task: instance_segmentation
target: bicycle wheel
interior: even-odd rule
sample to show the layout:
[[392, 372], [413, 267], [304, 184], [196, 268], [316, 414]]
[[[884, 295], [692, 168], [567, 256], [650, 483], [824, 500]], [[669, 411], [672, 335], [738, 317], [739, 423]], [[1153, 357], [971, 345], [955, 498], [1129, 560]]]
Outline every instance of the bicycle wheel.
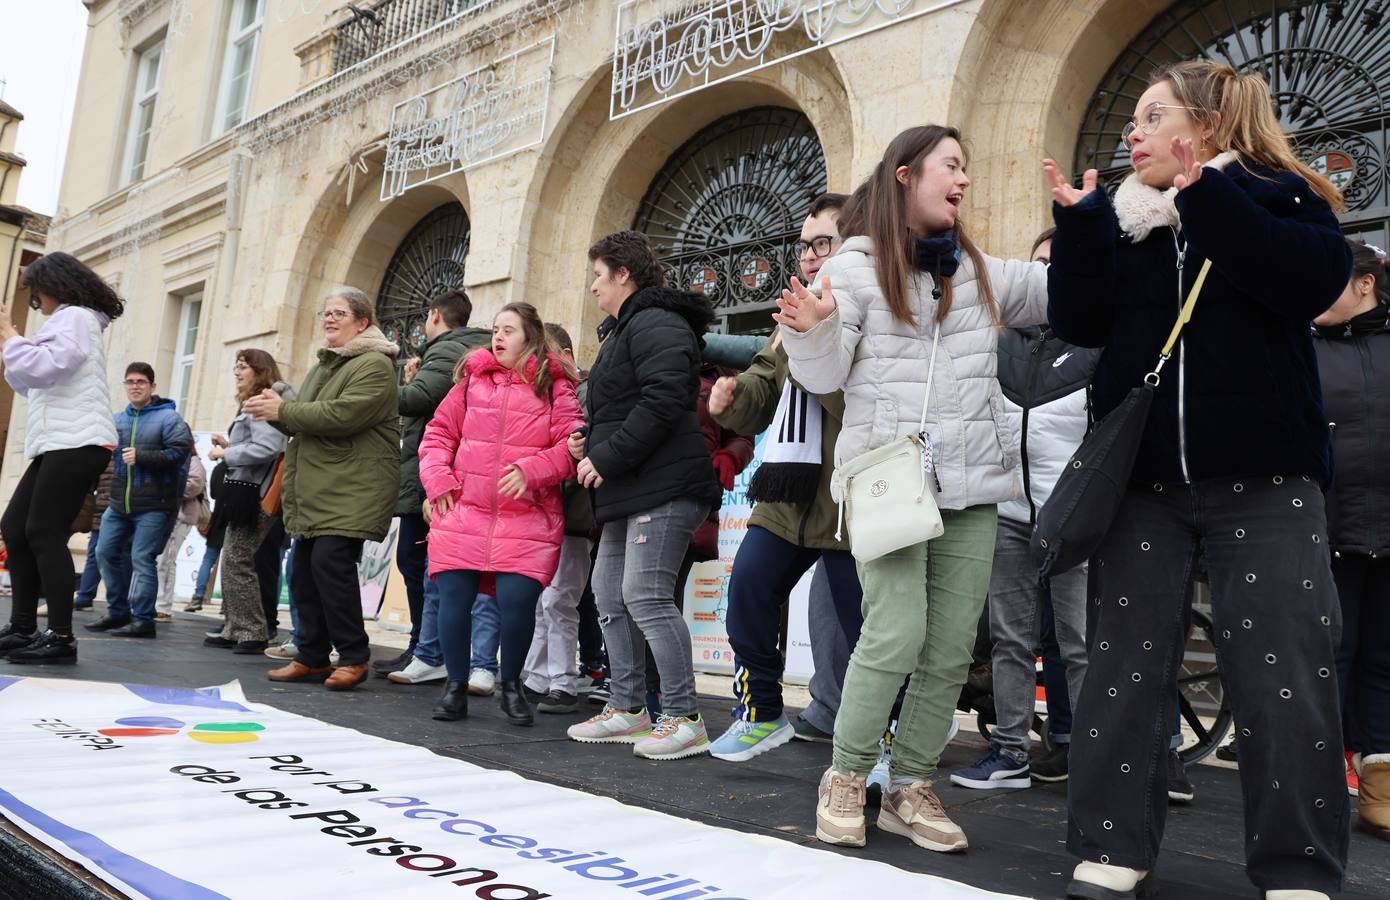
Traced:
[[1191, 613], [1191, 624], [1186, 649], [1177, 680], [1179, 705], [1182, 720], [1195, 739], [1185, 743], [1178, 752], [1185, 765], [1193, 765], [1218, 749], [1231, 727], [1233, 718], [1215, 658], [1215, 631], [1209, 615], [1194, 608]]

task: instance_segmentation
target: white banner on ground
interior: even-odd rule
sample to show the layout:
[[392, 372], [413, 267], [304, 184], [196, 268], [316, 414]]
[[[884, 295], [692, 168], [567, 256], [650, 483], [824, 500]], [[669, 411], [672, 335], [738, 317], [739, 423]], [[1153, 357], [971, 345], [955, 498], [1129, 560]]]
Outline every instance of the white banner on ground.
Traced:
[[132, 897], [205, 899], [283, 896], [480, 898], [484, 900], [611, 900], [804, 900], [811, 897], [904, 896], [956, 900], [1001, 896], [938, 878], [774, 839], [716, 828], [435, 755], [425, 749], [377, 738], [246, 701], [237, 685], [196, 690], [0, 676], [0, 742], [7, 758], [0, 768], [0, 815]]

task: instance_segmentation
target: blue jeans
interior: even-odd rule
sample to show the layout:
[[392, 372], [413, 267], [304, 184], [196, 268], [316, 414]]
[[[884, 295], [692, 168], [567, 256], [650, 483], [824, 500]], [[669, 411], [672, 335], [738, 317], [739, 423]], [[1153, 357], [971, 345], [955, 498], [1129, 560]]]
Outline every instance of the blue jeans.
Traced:
[[100, 529], [94, 529], [90, 532], [84, 567], [74, 599], [74, 605], [78, 607], [90, 607], [94, 601], [101, 579], [98, 557], [97, 553], [100, 533]]
[[[475, 598], [472, 609], [472, 629], [470, 669], [484, 669], [496, 674], [498, 670], [498, 659], [502, 638], [502, 624], [498, 601], [495, 597], [480, 593]], [[526, 646], [529, 648], [529, 637]]]
[[103, 515], [97, 553], [102, 576], [107, 592], [108, 615], [119, 619], [132, 617], [138, 620], [153, 621], [158, 590], [157, 559], [163, 551], [172, 527], [173, 515], [165, 511], [151, 511], [127, 515], [110, 506]]
[[535, 608], [543, 586], [535, 579], [512, 573], [495, 573], [496, 589], [501, 602], [489, 597], [487, 605], [479, 602], [484, 596], [477, 592], [481, 573], [469, 570], [451, 570], [438, 573], [436, 579], [440, 596], [438, 630], [450, 681], [467, 680], [476, 659], [477, 641], [471, 630], [478, 606], [491, 606], [500, 619], [501, 678], [505, 681], [518, 680], [534, 634]]
[[[500, 639], [500, 616], [495, 598], [485, 594], [477, 594], [472, 609], [471, 668], [481, 668], [496, 673]], [[439, 617], [440, 595], [437, 581], [427, 576], [424, 580], [423, 603], [418, 641], [413, 652], [414, 657], [427, 665], [436, 666], [445, 664], [439, 637]]]
[[194, 596], [206, 600], [212, 600], [208, 593], [208, 583], [212, 573], [212, 568], [219, 558], [221, 551], [219, 547], [205, 546], [205, 550], [195, 582]]

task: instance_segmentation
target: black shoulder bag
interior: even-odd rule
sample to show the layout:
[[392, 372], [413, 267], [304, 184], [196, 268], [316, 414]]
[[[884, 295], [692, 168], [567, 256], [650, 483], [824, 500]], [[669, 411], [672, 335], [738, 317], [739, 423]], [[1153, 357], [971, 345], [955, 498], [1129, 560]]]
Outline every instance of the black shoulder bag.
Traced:
[[1197, 298], [1212, 264], [1208, 259], [1201, 268], [1155, 367], [1136, 388], [1089, 433], [1068, 462], [1045, 505], [1038, 512], [1031, 543], [1042, 579], [1068, 570], [1092, 557], [1109, 531], [1127, 490], [1161, 371], [1173, 351], [1185, 325], [1191, 320]]

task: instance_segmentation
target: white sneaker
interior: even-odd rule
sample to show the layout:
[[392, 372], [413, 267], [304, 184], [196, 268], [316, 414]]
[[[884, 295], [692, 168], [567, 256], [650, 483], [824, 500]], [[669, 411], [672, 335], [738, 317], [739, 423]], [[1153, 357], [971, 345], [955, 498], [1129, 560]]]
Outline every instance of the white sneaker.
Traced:
[[[272, 659], [279, 660], [293, 660], [297, 654], [297, 648], [295, 644], [291, 642], [286, 642], [281, 644], [268, 647], [264, 652], [264, 655]], [[220, 631], [219, 633], [213, 636], [220, 636]]]
[[704, 753], [709, 749], [709, 741], [703, 719], [663, 715], [659, 716], [657, 724], [649, 735], [639, 740], [634, 747], [633, 755], [654, 760], [676, 760]]
[[890, 779], [891, 753], [891, 748], [880, 741], [881, 752], [877, 762], [866, 779], [866, 790], [877, 790], [882, 793], [887, 791]]
[[386, 676], [389, 681], [399, 684], [420, 684], [445, 680], [447, 673], [445, 666], [432, 666], [416, 658], [412, 658], [411, 662], [402, 670], [391, 672]]
[[585, 721], [567, 728], [567, 734], [570, 739], [585, 743], [635, 743], [652, 732], [652, 724], [646, 709], [639, 710], [636, 714], [614, 709], [611, 705], [604, 708], [603, 712]]
[[473, 669], [469, 676], [468, 683], [468, 693], [477, 696], [490, 696], [494, 693], [495, 681], [495, 675], [486, 669]]

